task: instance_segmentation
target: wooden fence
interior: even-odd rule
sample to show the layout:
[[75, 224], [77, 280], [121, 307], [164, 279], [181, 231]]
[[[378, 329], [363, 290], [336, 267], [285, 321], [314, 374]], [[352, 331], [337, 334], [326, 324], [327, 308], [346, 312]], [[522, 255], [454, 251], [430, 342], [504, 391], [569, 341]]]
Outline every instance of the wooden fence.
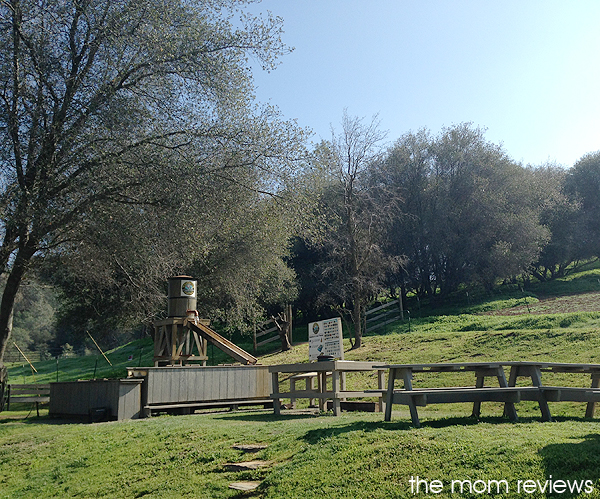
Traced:
[[[4, 355], [3, 361], [8, 364], [22, 362], [26, 364], [27, 362], [21, 353], [15, 348], [8, 347]], [[42, 360], [40, 352], [36, 352], [27, 350], [24, 350], [23, 352], [31, 362], [39, 362]]]
[[374, 331], [393, 322], [404, 319], [404, 312], [401, 299], [386, 303], [383, 305], [377, 306], [365, 312], [365, 332], [369, 332]]
[[[275, 341], [280, 341], [279, 329], [272, 318], [268, 320], [254, 325], [253, 339], [254, 353], [257, 352], [258, 347]], [[289, 304], [285, 309], [283, 316], [289, 323], [289, 342], [292, 343], [292, 330], [293, 326], [292, 321], [292, 308]], [[258, 338], [265, 338], [259, 342]]]

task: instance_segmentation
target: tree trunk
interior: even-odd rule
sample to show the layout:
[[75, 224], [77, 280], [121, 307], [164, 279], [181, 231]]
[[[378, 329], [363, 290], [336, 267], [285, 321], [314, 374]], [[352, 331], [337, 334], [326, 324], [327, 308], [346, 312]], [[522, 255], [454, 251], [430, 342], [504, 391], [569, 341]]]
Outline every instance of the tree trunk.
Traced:
[[279, 331], [279, 335], [281, 340], [282, 350], [283, 351], [287, 351], [291, 349], [292, 348], [290, 343], [289, 340], [287, 332], [281, 331]]
[[8, 376], [6, 368], [0, 360], [0, 411], [1, 413], [4, 409], [5, 397], [7, 381], [8, 381]]
[[289, 341], [289, 330], [291, 326], [291, 321], [287, 318], [285, 313], [283, 314], [279, 314], [278, 318], [272, 316], [273, 321], [278, 329], [279, 336], [281, 341], [282, 351], [286, 351], [291, 350], [292, 347]]
[[355, 299], [354, 304], [353, 302], [352, 318], [354, 326], [354, 344], [352, 348], [353, 350], [362, 347], [362, 331], [361, 316], [362, 318], [361, 309], [361, 302], [359, 299]]
[[16, 296], [31, 259], [35, 253], [36, 249], [34, 242], [28, 241], [24, 246], [20, 247], [9, 275], [2, 296], [0, 303], [0, 362], [2, 362], [12, 331], [13, 319], [13, 312]]

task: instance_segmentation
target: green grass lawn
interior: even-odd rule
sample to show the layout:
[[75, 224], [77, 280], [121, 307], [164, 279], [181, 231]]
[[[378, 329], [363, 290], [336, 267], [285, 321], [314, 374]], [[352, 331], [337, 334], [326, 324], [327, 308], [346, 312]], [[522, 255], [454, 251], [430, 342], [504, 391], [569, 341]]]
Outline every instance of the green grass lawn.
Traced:
[[[35, 417], [27, 405], [0, 414], [0, 498], [76, 497], [145, 498], [185, 497], [204, 498], [314, 498], [493, 497], [567, 497], [600, 498], [600, 428], [598, 420], [584, 420], [585, 403], [550, 403], [554, 423], [541, 423], [538, 404], [524, 402], [516, 405], [521, 421], [513, 424], [503, 417], [502, 404], [483, 403], [481, 420], [471, 419], [469, 403], [419, 407], [422, 429], [412, 429], [407, 407], [395, 406], [391, 422], [384, 422], [381, 413], [345, 413], [337, 419], [330, 414], [285, 413], [277, 418], [269, 411], [218, 412], [86, 425]], [[349, 339], [345, 339], [346, 359], [401, 363], [498, 361], [525, 360], [600, 364], [600, 270], [595, 268], [535, 289], [536, 295], [498, 295], [435, 315], [423, 313], [422, 318], [397, 323], [376, 335], [365, 336], [363, 348], [351, 351]], [[112, 367], [100, 356], [58, 360], [38, 363], [35, 377], [26, 363], [10, 366], [10, 380], [14, 383], [55, 381], [77, 379], [125, 376], [125, 366], [152, 365], [152, 343], [147, 338], [107, 352]], [[473, 384], [474, 373], [425, 373], [415, 375], [414, 387]], [[298, 343], [291, 351], [260, 355], [260, 362], [267, 364], [308, 362], [308, 345]], [[544, 383], [588, 387], [590, 376], [544, 373]], [[348, 374], [348, 388], [362, 389], [376, 384], [375, 373]], [[229, 472], [224, 464], [257, 459], [267, 462], [259, 471]], [[244, 493], [228, 489], [230, 483], [245, 480], [261, 482], [257, 491]], [[233, 448], [233, 444], [266, 443], [266, 449], [249, 455]], [[580, 494], [568, 492], [568, 487], [582, 487]], [[228, 361], [215, 354], [214, 363]], [[241, 340], [243, 348], [251, 348], [248, 340]], [[413, 480], [419, 476], [419, 493]]]
[[[65, 424], [25, 411], [0, 413], [0, 498], [59, 497], [156, 497], [369, 498], [412, 497], [410, 478], [419, 476], [421, 497], [425, 486], [440, 486], [439, 497], [548, 497], [539, 490], [552, 480], [570, 481], [588, 487], [579, 494], [555, 494], [565, 497], [600, 497], [600, 434], [598, 422], [583, 419], [585, 404], [549, 403], [557, 422], [541, 423], [537, 404], [524, 402], [516, 405], [521, 421], [515, 424], [502, 417], [502, 405], [484, 402], [480, 421], [470, 417], [470, 404], [435, 405], [418, 409], [424, 427], [412, 429], [407, 408], [396, 405], [391, 422], [384, 422], [382, 413], [344, 413], [341, 417], [288, 413], [276, 418], [270, 411], [200, 414], [91, 425]], [[364, 348], [346, 352], [346, 359], [394, 362], [449, 362], [491, 360], [532, 360], [600, 363], [600, 335], [597, 328], [597, 313], [575, 313], [558, 316], [447, 316], [414, 321], [410, 334], [402, 323], [387, 334], [366, 337]], [[414, 386], [473, 383], [473, 374], [416, 374]], [[469, 480], [478, 487], [501, 484], [503, 494], [451, 493], [452, 480]], [[262, 363], [306, 362], [308, 350], [304, 343], [287, 352], [262, 356]], [[227, 472], [225, 463], [257, 459], [269, 462], [259, 471]], [[375, 386], [374, 372], [348, 375], [348, 388]], [[230, 483], [245, 480], [259, 481], [261, 486], [251, 494], [228, 489]], [[556, 375], [556, 383], [589, 386], [588, 375]], [[268, 448], [248, 457], [231, 446], [246, 443], [268, 444]], [[127, 351], [110, 353], [113, 358], [126, 357]], [[93, 357], [80, 368], [94, 369]], [[519, 491], [519, 481], [530, 489]]]
[[[282, 498], [376, 498], [413, 497], [409, 480], [416, 476], [429, 482], [440, 479], [444, 489], [440, 497], [458, 497], [449, 493], [452, 480], [468, 480], [480, 487], [492, 480], [505, 480], [510, 492], [501, 497], [547, 497], [541, 493], [524, 494], [517, 491], [519, 481], [538, 480], [543, 485], [546, 480], [590, 481], [593, 493], [581, 492], [580, 497], [600, 497], [600, 439], [598, 423], [573, 419], [552, 423], [543, 423], [527, 420], [514, 424], [498, 419], [477, 421], [467, 418], [440, 417], [425, 423], [421, 429], [412, 429], [404, 417], [386, 424], [380, 414], [350, 413], [337, 418], [327, 415], [285, 415], [277, 418], [269, 412], [218, 413], [88, 425], [59, 423], [43, 418], [25, 419], [15, 414], [0, 422], [0, 498], [64, 497], [151, 498], [180, 497], [209, 498], [244, 497]], [[225, 463], [263, 459], [267, 466], [257, 471], [232, 472], [225, 469]], [[262, 485], [253, 493], [244, 495], [228, 488], [230, 483], [244, 480], [258, 481]], [[267, 448], [251, 455], [233, 449], [233, 444], [266, 444]], [[482, 496], [465, 490], [461, 497]]]

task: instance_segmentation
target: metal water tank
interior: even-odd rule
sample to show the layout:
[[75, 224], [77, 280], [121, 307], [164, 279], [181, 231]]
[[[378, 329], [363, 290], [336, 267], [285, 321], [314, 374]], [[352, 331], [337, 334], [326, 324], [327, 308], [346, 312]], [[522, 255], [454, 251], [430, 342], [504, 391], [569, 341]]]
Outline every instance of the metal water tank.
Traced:
[[168, 317], [187, 317], [187, 310], [196, 310], [197, 298], [197, 281], [189, 276], [176, 276], [168, 279]]

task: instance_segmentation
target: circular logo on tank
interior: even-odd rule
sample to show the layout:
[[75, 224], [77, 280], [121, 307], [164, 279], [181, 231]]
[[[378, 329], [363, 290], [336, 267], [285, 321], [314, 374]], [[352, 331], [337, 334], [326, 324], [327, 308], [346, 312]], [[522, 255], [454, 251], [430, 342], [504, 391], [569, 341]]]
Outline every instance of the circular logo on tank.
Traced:
[[319, 332], [319, 325], [318, 323], [314, 323], [312, 328], [313, 334], [318, 334]]
[[190, 296], [194, 295], [194, 283], [190, 281], [187, 281], [182, 284], [182, 291], [185, 295]]

